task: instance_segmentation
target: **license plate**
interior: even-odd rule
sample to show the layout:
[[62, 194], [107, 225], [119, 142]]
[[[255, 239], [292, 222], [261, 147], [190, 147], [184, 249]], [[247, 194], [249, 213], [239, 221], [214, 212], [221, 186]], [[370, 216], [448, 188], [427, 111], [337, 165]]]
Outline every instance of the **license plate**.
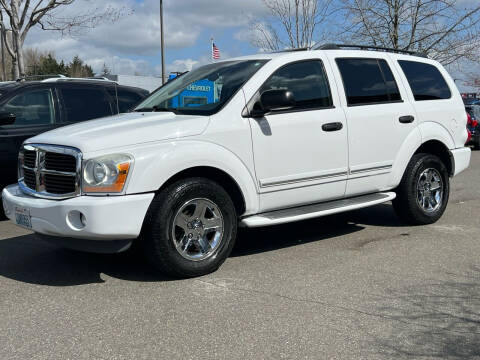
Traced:
[[30, 229], [32, 228], [30, 212], [30, 210], [26, 208], [21, 208], [15, 207], [15, 214], [16, 224], [25, 228]]

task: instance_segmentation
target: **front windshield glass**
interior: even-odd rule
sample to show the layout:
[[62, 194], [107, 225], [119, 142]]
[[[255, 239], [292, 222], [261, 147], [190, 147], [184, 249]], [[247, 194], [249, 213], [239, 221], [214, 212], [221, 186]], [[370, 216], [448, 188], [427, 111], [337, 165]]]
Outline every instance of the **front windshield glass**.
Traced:
[[179, 77], [166, 84], [138, 105], [134, 111], [170, 111], [181, 114], [211, 115], [219, 111], [249, 78], [259, 70], [267, 61], [265, 60], [244, 60], [242, 61], [229, 61], [207, 65], [194, 70]]

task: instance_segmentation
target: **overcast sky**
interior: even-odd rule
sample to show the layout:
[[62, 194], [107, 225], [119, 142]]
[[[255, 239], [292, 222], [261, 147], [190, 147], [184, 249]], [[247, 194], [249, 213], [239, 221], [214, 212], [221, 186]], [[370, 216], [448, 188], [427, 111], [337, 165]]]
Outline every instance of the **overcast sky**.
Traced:
[[[41, 50], [53, 51], [58, 59], [62, 59], [68, 62], [77, 54], [93, 68], [95, 72], [101, 72], [104, 62], [114, 74], [128, 74], [157, 75], [161, 74], [160, 59], [159, 0], [76, 0], [73, 4], [63, 7], [62, 15], [81, 14], [92, 9], [102, 10], [109, 6], [127, 9], [119, 20], [113, 23], [108, 21], [94, 28], [83, 31], [73, 37], [63, 37], [58, 33], [36, 29], [31, 29], [25, 45]], [[216, 45], [220, 48], [222, 59], [259, 52], [248, 41], [248, 30], [252, 20], [267, 15], [267, 11], [261, 0], [164, 0], [165, 37], [167, 73], [171, 71], [184, 71], [210, 61], [211, 51], [210, 38], [214, 37]], [[480, 1], [480, 0], [459, 0], [465, 4]]]
[[[41, 50], [52, 50], [58, 59], [71, 60], [74, 55], [78, 55], [95, 69], [93, 71], [100, 71], [104, 62], [115, 74], [131, 74], [138, 73], [148, 75], [161, 73], [160, 62], [159, 7], [159, 0], [78, 0], [64, 9], [65, 14], [83, 13], [89, 9], [96, 7], [102, 8], [111, 5], [121, 8], [131, 9], [115, 23], [107, 22], [72, 37], [61, 37], [59, 33], [32, 29], [26, 41], [26, 45]], [[252, 18], [264, 16], [266, 11], [260, 0], [164, 0], [165, 38], [167, 71], [181, 71], [188, 70], [195, 64], [205, 63], [209, 61], [211, 48], [210, 39], [213, 36], [223, 58], [247, 54], [257, 51], [249, 43], [246, 35]]]

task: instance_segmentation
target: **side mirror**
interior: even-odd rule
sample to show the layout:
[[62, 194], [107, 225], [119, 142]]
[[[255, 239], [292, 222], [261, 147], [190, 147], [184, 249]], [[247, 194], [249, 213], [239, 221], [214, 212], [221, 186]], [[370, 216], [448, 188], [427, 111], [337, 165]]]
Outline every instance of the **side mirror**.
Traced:
[[0, 112], [0, 125], [10, 125], [14, 124], [16, 120], [16, 116], [15, 114], [2, 112], [1, 114]]
[[296, 103], [292, 92], [288, 90], [267, 90], [261, 94], [259, 101], [256, 102], [251, 112], [251, 117], [260, 117], [272, 111], [286, 110], [290, 109], [295, 106]]

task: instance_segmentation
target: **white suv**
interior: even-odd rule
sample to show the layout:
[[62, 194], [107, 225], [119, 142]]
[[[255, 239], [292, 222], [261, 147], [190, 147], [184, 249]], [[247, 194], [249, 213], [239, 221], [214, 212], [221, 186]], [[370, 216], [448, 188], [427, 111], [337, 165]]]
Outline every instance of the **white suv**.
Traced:
[[390, 201], [401, 218], [410, 224], [429, 224], [438, 220], [446, 208], [449, 196], [449, 178], [466, 169], [470, 161], [470, 150], [465, 147], [467, 115], [460, 95], [452, 79], [439, 63], [419, 55], [379, 51], [343, 49], [339, 46], [327, 46], [316, 50], [296, 51], [249, 56], [206, 65], [179, 77], [160, 88], [130, 113], [69, 126], [37, 136], [26, 141], [19, 155], [19, 182], [3, 190], [3, 206], [8, 217], [18, 225], [31, 229], [42, 238], [75, 249], [102, 252], [120, 252], [137, 243], [157, 268], [177, 277], [197, 276], [214, 271], [225, 261], [234, 244], [238, 226], [254, 227], [285, 223], [356, 209]]

